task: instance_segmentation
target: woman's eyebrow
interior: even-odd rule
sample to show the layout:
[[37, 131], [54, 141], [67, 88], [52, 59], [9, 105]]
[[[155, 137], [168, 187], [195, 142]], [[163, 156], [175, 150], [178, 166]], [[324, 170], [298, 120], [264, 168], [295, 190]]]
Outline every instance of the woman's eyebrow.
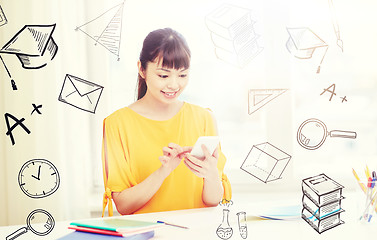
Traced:
[[[164, 68], [157, 68], [157, 70], [163, 70], [161, 71], [171, 72], [171, 70]], [[188, 70], [188, 68], [183, 68], [185, 69], [181, 69], [180, 72], [182, 72]]]
[[170, 72], [170, 70], [163, 68], [157, 68], [157, 70], [162, 70], [163, 71]]

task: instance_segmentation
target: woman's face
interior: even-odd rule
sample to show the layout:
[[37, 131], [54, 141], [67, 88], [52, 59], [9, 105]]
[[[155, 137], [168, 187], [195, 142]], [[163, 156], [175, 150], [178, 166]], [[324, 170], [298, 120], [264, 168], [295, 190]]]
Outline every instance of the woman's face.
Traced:
[[147, 91], [146, 95], [150, 95], [151, 96], [158, 101], [164, 103], [170, 103], [177, 100], [178, 96], [182, 93], [186, 86], [188, 82], [188, 77], [189, 69], [181, 69], [167, 68], [162, 66], [162, 61], [157, 60], [153, 62], [148, 62], [145, 70], [141, 71], [140, 65], [139, 68], [139, 72], [146, 81], [147, 87]]

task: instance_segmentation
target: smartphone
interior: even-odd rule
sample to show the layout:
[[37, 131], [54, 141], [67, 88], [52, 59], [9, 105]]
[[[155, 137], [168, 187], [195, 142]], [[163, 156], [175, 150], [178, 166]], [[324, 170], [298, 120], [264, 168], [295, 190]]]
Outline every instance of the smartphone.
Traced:
[[198, 158], [204, 158], [205, 156], [201, 146], [202, 146], [203, 143], [207, 148], [211, 155], [213, 154], [220, 141], [220, 140], [219, 136], [203, 136], [199, 137], [194, 146], [190, 154]]

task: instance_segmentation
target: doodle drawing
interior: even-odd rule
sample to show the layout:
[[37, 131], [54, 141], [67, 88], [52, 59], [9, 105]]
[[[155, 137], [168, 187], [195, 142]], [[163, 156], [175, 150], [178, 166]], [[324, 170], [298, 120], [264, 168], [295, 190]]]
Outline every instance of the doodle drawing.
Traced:
[[95, 41], [95, 44], [99, 44], [116, 56], [119, 62], [122, 27], [122, 23], [123, 11], [125, 0], [122, 3], [115, 6], [93, 19], [75, 28], [77, 32], [77, 29]]
[[248, 93], [248, 114], [250, 115], [261, 108], [268, 103], [287, 91], [289, 89], [250, 89]]
[[251, 18], [251, 10], [233, 6], [229, 4], [225, 4], [215, 10], [206, 17], [205, 22], [210, 32], [212, 41], [215, 47], [215, 51], [217, 58], [241, 68], [258, 55], [263, 49], [256, 40], [260, 37], [256, 34], [253, 26], [255, 22]]
[[246, 239], [248, 234], [247, 227], [246, 212], [239, 212], [236, 214], [238, 218], [238, 224], [240, 235], [243, 239]]
[[[16, 144], [15, 143], [14, 137], [12, 133], [17, 126], [21, 126], [24, 131], [28, 134], [32, 133], [31, 132], [23, 123], [23, 121], [26, 119], [24, 118], [19, 119], [14, 116], [13, 115], [9, 113], [5, 113], [4, 115], [6, 123], [7, 129], [8, 129], [6, 133], [10, 138], [12, 145]], [[9, 118], [14, 119], [12, 120], [16, 122], [13, 125], [11, 126], [10, 127]]]
[[99, 100], [103, 90], [103, 87], [94, 83], [88, 81], [68, 74], [66, 74], [62, 88], [58, 100], [64, 103], [68, 104], [77, 108], [91, 113], [95, 113]]
[[55, 221], [51, 214], [45, 210], [43, 209], [34, 209], [28, 216], [26, 220], [27, 226], [28, 227], [22, 227], [16, 231], [6, 237], [6, 240], [12, 240], [26, 233], [30, 230], [33, 233], [39, 236], [45, 236], [49, 234], [53, 229], [55, 225]]
[[42, 105], [37, 105], [33, 103], [32, 105], [33, 107], [33, 111], [32, 109], [31, 115], [35, 112], [39, 113], [37, 114], [42, 114], [40, 110], [38, 109], [42, 108]]
[[338, 47], [342, 50], [343, 53], [343, 42], [340, 36], [340, 33], [338, 21], [336, 15], [335, 8], [333, 2], [333, 0], [328, 0], [329, 4], [329, 6], [331, 14], [332, 22], [334, 30], [334, 32], [337, 38], [337, 43]]
[[341, 202], [344, 198], [342, 195], [342, 190], [344, 187], [327, 176], [323, 173], [316, 176], [307, 178], [302, 180], [302, 189], [303, 193], [302, 202], [303, 207], [302, 212], [302, 218], [314, 229], [319, 233], [323, 232], [344, 223], [340, 218], [340, 213], [345, 212], [341, 207]]
[[217, 236], [222, 239], [225, 240], [226, 240], [232, 237], [233, 233], [233, 229], [232, 228], [229, 224], [229, 212], [231, 212], [227, 209], [223, 209], [223, 217], [222, 222], [219, 226], [216, 231]]
[[0, 7], [0, 26], [4, 26], [3, 25], [7, 24], [7, 19], [5, 15], [1, 6]]
[[[326, 93], [327, 92], [331, 94], [329, 100], [330, 101], [332, 101], [333, 96], [338, 95], [335, 92], [335, 88], [336, 86], [337, 85], [333, 84], [331, 85], [327, 88], [324, 88], [322, 93], [319, 95], [322, 95]], [[345, 95], [344, 97], [340, 97], [341, 101], [341, 103], [349, 101], [348, 100]]]
[[59, 173], [57, 169], [50, 161], [43, 159], [33, 159], [28, 161], [22, 166], [18, 176], [18, 182], [21, 189], [26, 195], [32, 198], [43, 198], [48, 196], [54, 193], [59, 188], [60, 180]]
[[15, 81], [13, 80], [11, 75], [2, 57], [1, 56], [0, 54], [0, 59], [8, 75], [11, 80], [11, 85], [13, 90], [17, 90], [17, 87]]
[[308, 28], [304, 27], [298, 28], [287, 28], [288, 34], [289, 32], [289, 37], [286, 43], [286, 47], [289, 52], [297, 58], [302, 59], [310, 59], [317, 48], [324, 48], [325, 50], [322, 56], [321, 60], [317, 69], [317, 73], [321, 72], [320, 71], [321, 65], [323, 61], [328, 49], [328, 45], [318, 36], [312, 31]]
[[[329, 101], [331, 101], [333, 96], [336, 95], [335, 90], [335, 84], [332, 84], [332, 85], [325, 89], [324, 90], [320, 95], [324, 94], [325, 92], [329, 92], [331, 95], [329, 99]], [[330, 88], [332, 88], [332, 91], [330, 91]]]
[[306, 149], [311, 150], [315, 150], [322, 146], [328, 136], [332, 137], [343, 138], [356, 139], [357, 133], [352, 131], [348, 131], [334, 130], [328, 132], [325, 124], [319, 119], [312, 118], [303, 122], [299, 127], [297, 133], [297, 140], [300, 146]]
[[50, 25], [26, 25], [18, 32], [14, 36], [8, 43], [6, 43], [0, 51], [0, 53], [13, 54], [17, 56], [21, 63], [23, 68], [28, 69], [38, 69], [43, 67], [47, 65], [47, 63], [54, 59], [57, 53], [58, 49], [57, 45], [52, 37], [56, 24]]
[[253, 176], [261, 181], [265, 183], [276, 180], [280, 179], [282, 174], [287, 166], [291, 158], [291, 156], [269, 143], [265, 142], [252, 147], [242, 165], [240, 168], [249, 174]]

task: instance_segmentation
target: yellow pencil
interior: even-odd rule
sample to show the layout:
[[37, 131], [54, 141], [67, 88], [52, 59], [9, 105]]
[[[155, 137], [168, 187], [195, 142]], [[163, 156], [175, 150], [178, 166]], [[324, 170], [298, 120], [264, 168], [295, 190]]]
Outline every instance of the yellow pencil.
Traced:
[[367, 179], [371, 178], [371, 174], [369, 169], [367, 165], [366, 164], [365, 174], [367, 178]]
[[359, 185], [365, 194], [367, 191], [367, 189], [364, 183], [362, 183], [359, 177], [354, 169], [352, 169], [353, 174], [355, 177]]

